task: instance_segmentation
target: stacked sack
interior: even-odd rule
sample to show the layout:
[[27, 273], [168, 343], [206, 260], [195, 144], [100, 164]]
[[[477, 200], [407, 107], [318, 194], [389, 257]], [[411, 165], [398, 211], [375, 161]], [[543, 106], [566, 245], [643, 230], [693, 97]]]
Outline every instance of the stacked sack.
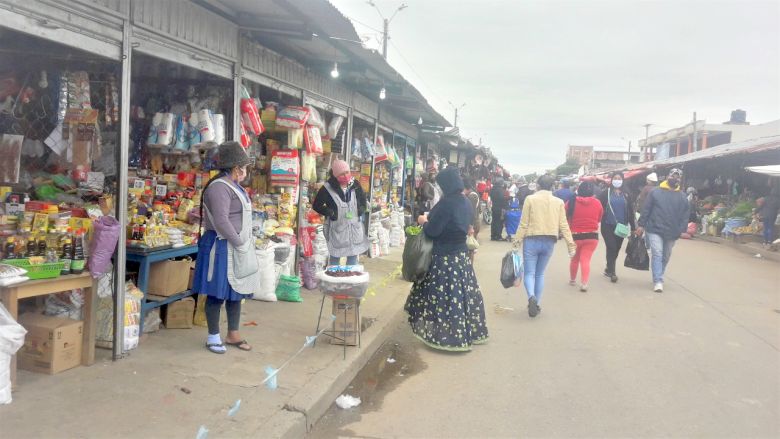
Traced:
[[314, 255], [313, 255], [317, 270], [317, 272], [324, 271], [328, 263], [329, 255], [326, 239], [324, 233], [322, 226], [317, 227], [316, 235], [313, 243], [313, 247]]
[[175, 248], [185, 247], [185, 244], [183, 238], [183, 231], [179, 229], [171, 227], [166, 228], [166, 235], [167, 233], [169, 243]]
[[369, 246], [369, 258], [376, 258], [381, 255], [380, 234], [380, 229], [383, 229], [378, 222], [372, 220], [369, 230], [368, 234]]
[[389, 236], [390, 243], [390, 247], [399, 247], [402, 245], [403, 231], [403, 227], [404, 219], [403, 212], [396, 210], [391, 215], [390, 238]]
[[386, 256], [390, 254], [390, 233], [387, 228], [380, 227], [378, 231], [379, 238], [380, 254], [382, 256]]

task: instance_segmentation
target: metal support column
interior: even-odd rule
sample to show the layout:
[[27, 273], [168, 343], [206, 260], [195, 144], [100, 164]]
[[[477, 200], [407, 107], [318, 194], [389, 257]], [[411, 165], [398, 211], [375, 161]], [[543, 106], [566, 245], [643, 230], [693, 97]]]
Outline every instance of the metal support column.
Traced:
[[116, 217], [120, 224], [120, 241], [115, 253], [114, 306], [113, 337], [112, 357], [114, 361], [122, 358], [124, 351], [125, 279], [126, 273], [126, 249], [123, 238], [127, 225], [128, 170], [130, 141], [130, 93], [132, 69], [131, 23], [129, 19], [123, 19], [122, 70], [120, 98], [121, 105], [120, 112], [120, 141], [117, 174], [117, 190]]
[[406, 137], [404, 137], [404, 148], [402, 160], [402, 167], [401, 192], [400, 203], [401, 209], [405, 209], [406, 194], [406, 190], [408, 175], [408, 170], [406, 166], [407, 161], [408, 147]]
[[226, 140], [240, 140], [240, 130], [241, 112], [240, 107], [242, 82], [243, 48], [243, 38], [239, 34], [238, 43], [238, 59], [234, 62], [233, 69], [233, 94], [234, 98], [232, 138], [226, 136]]
[[342, 152], [344, 156], [344, 160], [349, 164], [352, 153], [353, 135], [353, 123], [354, 113], [352, 107], [349, 107], [348, 110], [346, 135], [344, 141], [346, 144], [342, 146]]

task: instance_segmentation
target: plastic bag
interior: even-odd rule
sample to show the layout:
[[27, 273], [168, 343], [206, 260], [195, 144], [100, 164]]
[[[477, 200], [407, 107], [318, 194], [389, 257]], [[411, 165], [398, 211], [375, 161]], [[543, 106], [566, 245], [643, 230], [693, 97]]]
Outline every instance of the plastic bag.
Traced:
[[332, 117], [328, 125], [327, 130], [327, 135], [332, 139], [336, 138], [341, 127], [345, 119], [344, 117], [336, 115]]
[[296, 276], [281, 275], [280, 278], [279, 283], [276, 289], [277, 300], [289, 302], [304, 302], [300, 295], [301, 283], [300, 278]]
[[469, 250], [473, 251], [478, 249], [480, 245], [476, 238], [472, 235], [468, 235], [466, 241], [466, 245], [468, 249]]
[[325, 129], [325, 125], [324, 120], [319, 111], [314, 107], [310, 105], [305, 105], [309, 112], [309, 116], [306, 124], [317, 128], [323, 130]]
[[516, 277], [515, 271], [514, 256], [514, 252], [509, 250], [502, 259], [502, 263], [500, 275], [500, 282], [504, 288], [509, 288], [515, 285]]
[[402, 261], [402, 273], [404, 280], [411, 282], [415, 282], [423, 278], [429, 270], [432, 258], [433, 243], [421, 230], [417, 235], [409, 236], [404, 247]]
[[632, 235], [629, 239], [626, 250], [626, 257], [624, 261], [624, 267], [645, 271], [649, 271], [650, 261], [644, 238], [634, 235]]
[[316, 290], [319, 286], [319, 280], [317, 277], [317, 269], [315, 259], [310, 257], [300, 259], [300, 268], [301, 276], [303, 283], [304, 287], [309, 290]]
[[306, 150], [308, 154], [319, 155], [323, 153], [323, 148], [320, 128], [315, 126], [307, 126], [304, 131], [304, 139]]
[[279, 111], [276, 116], [276, 126], [281, 127], [295, 129], [302, 129], [306, 123], [310, 115], [310, 111], [307, 107], [292, 106], [288, 106]]
[[94, 223], [94, 235], [90, 247], [90, 256], [88, 260], [88, 267], [93, 278], [96, 279], [106, 272], [111, 265], [111, 259], [118, 244], [121, 226], [119, 222], [116, 218], [109, 216], [104, 216], [97, 219]]
[[518, 251], [513, 251], [513, 261], [515, 276], [515, 286], [519, 286], [522, 283], [524, 271], [522, 254]]
[[276, 286], [275, 263], [275, 251], [273, 245], [268, 248], [255, 251], [258, 263], [259, 280], [253, 295], [252, 299], [261, 301], [276, 302], [277, 298], [275, 292]]
[[25, 335], [27, 332], [21, 325], [17, 323], [1, 302], [0, 304], [0, 404], [8, 404], [12, 402], [10, 372], [10, 366], [11, 356], [15, 354], [24, 344]]

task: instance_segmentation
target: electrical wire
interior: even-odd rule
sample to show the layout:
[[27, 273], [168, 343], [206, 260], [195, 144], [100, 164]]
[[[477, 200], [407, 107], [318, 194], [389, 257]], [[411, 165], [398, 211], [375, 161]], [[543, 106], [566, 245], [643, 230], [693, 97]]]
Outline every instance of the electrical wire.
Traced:
[[[442, 98], [423, 78], [406, 58], [397, 46], [390, 39], [389, 43], [395, 50], [402, 60], [409, 68], [418, 78], [423, 85], [433, 94], [433, 96], [439, 100], [438, 104], [443, 104], [449, 102]], [[444, 104], [443, 107], [447, 107]]]
[[371, 30], [379, 33], [383, 33], [383, 31], [373, 27], [352, 17], [347, 16], [345, 15], [346, 18], [351, 21], [359, 24]]

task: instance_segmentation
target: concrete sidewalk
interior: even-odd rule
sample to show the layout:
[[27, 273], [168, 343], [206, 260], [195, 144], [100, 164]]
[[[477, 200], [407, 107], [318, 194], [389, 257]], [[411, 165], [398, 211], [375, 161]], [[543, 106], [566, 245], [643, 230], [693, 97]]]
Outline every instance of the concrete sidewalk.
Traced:
[[[302, 437], [326, 410], [382, 343], [389, 330], [401, 319], [409, 285], [401, 279], [391, 279], [391, 273], [400, 265], [402, 249], [394, 249], [388, 258], [363, 260], [371, 276], [372, 287], [361, 306], [363, 325], [362, 348], [348, 347], [345, 360], [342, 347], [333, 345], [323, 336], [313, 348], [308, 348], [279, 373], [277, 390], [269, 390], [263, 384], [266, 366], [279, 367], [304, 345], [306, 336], [314, 335], [322, 295], [317, 291], [302, 290], [303, 303], [271, 303], [248, 301], [242, 309], [242, 324], [255, 321], [259, 326], [241, 326], [242, 335], [255, 347], [250, 353], [231, 348], [226, 355], [214, 355], [204, 348], [206, 328], [160, 331], [143, 337], [139, 348], [120, 361], [112, 363], [109, 351], [99, 349], [96, 364], [90, 367], [81, 367], [52, 376], [20, 371], [13, 404], [0, 407], [0, 422], [3, 438], [146, 438], [150, 437], [194, 438], [201, 425], [208, 429], [210, 438], [241, 437]], [[233, 417], [228, 417], [228, 410], [240, 399], [240, 408]], [[324, 314], [330, 316], [330, 302], [328, 298]]]

